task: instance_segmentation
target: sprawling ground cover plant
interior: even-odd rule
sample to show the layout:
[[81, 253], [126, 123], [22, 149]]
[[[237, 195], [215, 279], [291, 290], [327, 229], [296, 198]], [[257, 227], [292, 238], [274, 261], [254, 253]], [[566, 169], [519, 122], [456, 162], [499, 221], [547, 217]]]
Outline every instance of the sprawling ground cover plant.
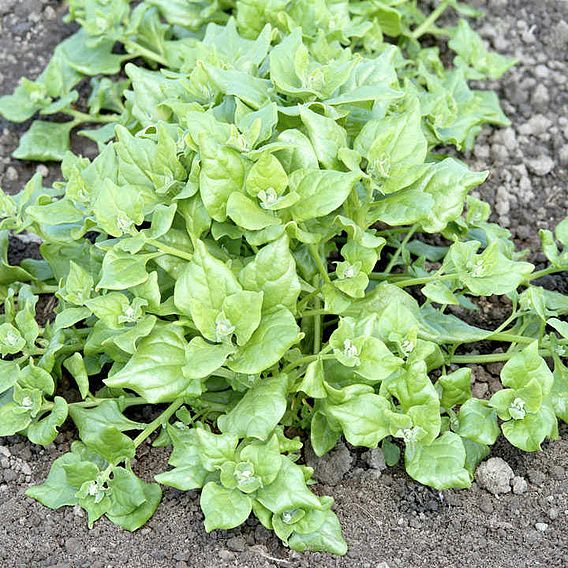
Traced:
[[[398, 462], [401, 447], [409, 476], [437, 489], [469, 487], [475, 470], [501, 432], [512, 444], [526, 451], [537, 451], [545, 439], [557, 437], [557, 418], [568, 420], [568, 372], [562, 361], [568, 341], [568, 297], [539, 287], [538, 278], [568, 268], [568, 220], [540, 235], [550, 267], [538, 271], [515, 250], [508, 231], [488, 221], [489, 205], [467, 195], [487, 177], [444, 153], [442, 147], [471, 148], [483, 124], [507, 125], [494, 93], [469, 89], [467, 79], [499, 78], [514, 62], [488, 51], [464, 18], [444, 29], [436, 23], [447, 7], [468, 18], [478, 14], [460, 2], [444, 0], [426, 17], [413, 1], [279, 0], [196, 1], [146, 0], [133, 7], [125, 0], [71, 0], [69, 18], [81, 23], [81, 30], [60, 45], [44, 73], [34, 82], [24, 79], [14, 94], [0, 98], [0, 113], [21, 122], [37, 114], [70, 116], [67, 122], [34, 121], [14, 155], [24, 159], [62, 159], [63, 181], [45, 189], [38, 174], [14, 197], [2, 194], [0, 290], [5, 304], [0, 326], [0, 435], [25, 434], [33, 443], [50, 444], [68, 417], [76, 424], [80, 441], [54, 463], [46, 482], [27, 493], [51, 508], [77, 504], [86, 509], [90, 525], [102, 516], [131, 531], [143, 525], [159, 504], [162, 484], [185, 490], [200, 489], [206, 530], [233, 528], [253, 514], [294, 550], [347, 551], [330, 499], [310, 491], [312, 470], [298, 462], [305, 432], [318, 456], [330, 451], [342, 436], [353, 446], [382, 447], [389, 465]], [[149, 484], [136, 477], [130, 465], [138, 447], [157, 431], [154, 445], [172, 446], [171, 467]], [[478, 329], [456, 316], [476, 309], [477, 297], [505, 294], [511, 301], [511, 315], [495, 330]], [[471, 397], [471, 363], [502, 362], [503, 389], [487, 401]], [[38, 234], [42, 259], [8, 265], [8, 232]], [[99, 142], [101, 152], [92, 162], [69, 152], [69, 132], [82, 122], [99, 126], [81, 133]], [[56, 296], [55, 318], [41, 329], [34, 319], [38, 293]], [[449, 68], [443, 65], [438, 48], [420, 45], [424, 35], [447, 39]], [[140, 424], [128, 408], [156, 405], [156, 420]], [[78, 111], [78, 84], [92, 76], [88, 108]], [[477, 354], [466, 345], [481, 342], [500, 352]], [[64, 374], [75, 379], [75, 393], [60, 387]]]

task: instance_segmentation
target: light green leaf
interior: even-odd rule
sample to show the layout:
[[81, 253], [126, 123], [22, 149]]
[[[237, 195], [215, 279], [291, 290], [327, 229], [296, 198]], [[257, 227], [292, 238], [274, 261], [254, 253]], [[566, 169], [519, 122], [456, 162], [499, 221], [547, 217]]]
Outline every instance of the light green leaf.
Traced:
[[422, 446], [418, 444], [407, 446], [405, 453], [405, 467], [410, 476], [419, 482], [439, 490], [454, 488], [464, 488], [469, 487], [471, 483], [469, 473], [465, 468], [466, 452], [460, 436], [451, 432], [446, 432], [429, 445]]
[[244, 523], [249, 516], [252, 510], [251, 498], [236, 489], [229, 490], [214, 482], [210, 482], [205, 485], [202, 491], [200, 499], [200, 504], [205, 517], [205, 528], [207, 532], [217, 529], [229, 529], [234, 528]]
[[340, 207], [346, 200], [360, 177], [358, 172], [341, 172], [333, 170], [318, 170], [304, 169], [295, 171], [290, 180], [291, 189], [300, 195], [301, 201], [290, 209], [293, 218], [298, 222], [305, 221], [325, 216]]
[[74, 125], [74, 122], [58, 123], [39, 121], [34, 122], [30, 128], [22, 137], [18, 147], [12, 155], [15, 158], [23, 160], [42, 161], [61, 161], [70, 147], [69, 135]]
[[294, 317], [288, 309], [280, 307], [272, 310], [263, 315], [261, 322], [246, 345], [242, 348], [228, 361], [227, 366], [235, 372], [246, 374], [258, 374], [276, 364], [288, 350], [292, 346], [299, 340], [299, 330]]
[[187, 344], [182, 331], [179, 327], [169, 326], [157, 326], [150, 335], [141, 341], [137, 350], [127, 364], [120, 371], [104, 380], [107, 385], [114, 388], [128, 388], [133, 390], [148, 401], [152, 403], [169, 402], [184, 394], [190, 386], [191, 380], [185, 377], [182, 371], [186, 363], [185, 354]]
[[286, 410], [287, 402], [286, 398], [288, 387], [288, 378], [284, 375], [279, 375], [268, 379], [261, 379], [246, 392], [244, 396], [229, 413], [218, 418], [218, 425], [221, 432], [234, 434], [242, 438], [257, 438], [265, 441], [283, 417]]

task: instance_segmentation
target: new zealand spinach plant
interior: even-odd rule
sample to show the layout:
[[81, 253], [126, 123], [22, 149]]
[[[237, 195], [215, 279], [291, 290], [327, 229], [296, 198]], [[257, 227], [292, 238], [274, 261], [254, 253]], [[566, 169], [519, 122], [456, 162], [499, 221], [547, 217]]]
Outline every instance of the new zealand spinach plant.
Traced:
[[[68, 417], [76, 426], [79, 440], [54, 463], [46, 481], [27, 493], [50, 508], [79, 504], [87, 511], [89, 526], [102, 516], [131, 531], [143, 525], [159, 505], [162, 483], [183, 490], [200, 489], [206, 530], [236, 528], [253, 514], [293, 549], [345, 553], [346, 547], [331, 500], [310, 491], [312, 469], [300, 464], [301, 443], [310, 443], [319, 456], [331, 450], [342, 436], [355, 447], [381, 447], [391, 465], [404, 447], [404, 464], [410, 477], [437, 489], [469, 487], [476, 467], [501, 433], [515, 446], [530, 452], [557, 436], [557, 418], [568, 420], [568, 372], [562, 360], [568, 343], [568, 297], [539, 286], [539, 278], [568, 268], [568, 220], [540, 235], [550, 266], [538, 271], [517, 252], [507, 230], [489, 222], [489, 205], [467, 195], [488, 176], [471, 170], [446, 149], [470, 150], [483, 125], [508, 125], [494, 92], [470, 89], [468, 79], [498, 78], [515, 62], [489, 51], [464, 18], [478, 17], [477, 11], [455, 0], [444, 0], [427, 16], [413, 0], [145, 0], [133, 6], [126, 0], [70, 0], [68, 17], [82, 28], [59, 46], [45, 71], [35, 82], [24, 78], [14, 94], [0, 98], [0, 113], [12, 121], [26, 121], [37, 114], [70, 121], [35, 120], [14, 155], [21, 159], [62, 160], [63, 181], [46, 188], [38, 174], [15, 196], [0, 194], [0, 292], [5, 303], [0, 328], [0, 437], [21, 433], [37, 444], [51, 444]], [[172, 447], [170, 467], [149, 484], [137, 477], [130, 466], [138, 447], [155, 433], [154, 445]], [[511, 312], [497, 329], [484, 330], [464, 322], [480, 297], [506, 295]], [[487, 400], [471, 397], [471, 365], [503, 361], [502, 389]], [[12, 267], [7, 260], [9, 232], [39, 235], [42, 260], [27, 259]], [[79, 133], [98, 142], [101, 153], [92, 161], [69, 152], [70, 130], [83, 123], [95, 127]], [[55, 318], [40, 328], [35, 319], [38, 294], [56, 297]], [[155, 407], [156, 419], [146, 424], [136, 420], [135, 406]], [[443, 65], [438, 47], [423, 47], [424, 35], [446, 47]], [[90, 96], [85, 104], [76, 89], [90, 77]], [[72, 377], [76, 388], [62, 388], [63, 377]], [[450, 26], [437, 25], [444, 12]]]

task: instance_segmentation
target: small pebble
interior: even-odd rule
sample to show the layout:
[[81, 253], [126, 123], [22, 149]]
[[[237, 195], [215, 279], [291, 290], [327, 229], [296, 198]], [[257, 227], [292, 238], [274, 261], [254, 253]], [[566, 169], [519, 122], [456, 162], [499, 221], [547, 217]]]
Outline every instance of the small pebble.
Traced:
[[558, 509], [554, 508], [551, 508], [548, 512], [548, 516], [550, 520], [555, 520], [558, 518], [559, 514], [559, 513]]
[[565, 476], [565, 470], [562, 466], [556, 465], [551, 467], [550, 471], [550, 475], [556, 480], [563, 480]]
[[241, 537], [236, 536], [227, 540], [226, 545], [229, 550], [237, 552], [243, 552], [246, 547], [246, 543], [245, 539]]
[[49, 169], [43, 164], [41, 164], [36, 167], [36, 172], [40, 174], [44, 178], [48, 176], [50, 172], [49, 173]]
[[526, 493], [528, 489], [528, 485], [525, 479], [519, 476], [515, 476], [512, 481], [512, 490], [514, 494], [519, 495]]
[[548, 528], [548, 523], [547, 523], [540, 522], [535, 524], [535, 528], [540, 532], [545, 532]]
[[542, 155], [537, 158], [527, 160], [527, 166], [530, 171], [536, 175], [541, 177], [547, 175], [554, 169], [555, 165], [554, 161], [550, 157], [545, 155]]
[[543, 485], [546, 479], [544, 473], [538, 470], [530, 469], [527, 473], [530, 483], [540, 486]]
[[18, 180], [19, 176], [18, 172], [15, 167], [11, 166], [9, 166], [6, 170], [5, 175], [7, 180], [13, 182]]
[[218, 553], [220, 559], [226, 562], [229, 562], [233, 560], [235, 556], [234, 553], [228, 550], [222, 550]]

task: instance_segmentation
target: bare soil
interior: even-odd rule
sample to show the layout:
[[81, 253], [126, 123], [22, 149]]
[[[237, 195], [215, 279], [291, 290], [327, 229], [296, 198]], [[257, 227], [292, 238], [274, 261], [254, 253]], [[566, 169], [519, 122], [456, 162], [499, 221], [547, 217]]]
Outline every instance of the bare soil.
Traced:
[[[64, 431], [50, 448], [34, 446], [17, 437], [0, 439], [0, 567], [119, 568], [240, 566], [250, 568], [284, 567], [415, 568], [509, 568], [568, 567], [568, 428], [563, 427], [560, 440], [546, 444], [543, 452], [525, 455], [501, 440], [491, 455], [503, 458], [528, 484], [526, 493], [493, 496], [475, 483], [470, 490], [439, 493], [416, 484], [398, 467], [381, 472], [371, 468], [361, 453], [345, 447], [316, 464], [320, 482], [316, 490], [332, 495], [351, 550], [343, 559], [320, 554], [297, 554], [286, 549], [267, 531], [252, 519], [240, 529], [205, 534], [197, 494], [165, 489], [163, 503], [147, 526], [131, 535], [102, 520], [90, 531], [80, 510], [70, 508], [52, 512], [24, 496], [25, 488], [44, 479], [53, 460], [68, 449], [74, 432]], [[537, 248], [539, 227], [551, 227], [568, 213], [568, 2], [564, 0], [477, 0], [487, 11], [487, 17], [478, 26], [483, 36], [499, 51], [517, 57], [520, 64], [494, 86], [500, 93], [513, 124], [507, 129], [485, 131], [468, 161], [475, 169], [489, 169], [492, 175], [479, 193], [495, 207], [495, 219], [510, 229], [521, 247]], [[63, 9], [56, 0], [0, 0], [0, 94], [12, 91], [21, 75], [34, 77], [42, 70], [56, 44], [72, 30], [62, 23]], [[0, 122], [0, 185], [11, 192], [16, 191], [39, 166], [9, 158], [26, 126]], [[142, 447], [135, 468], [147, 480], [166, 466], [167, 451]], [[484, 396], [496, 388], [498, 365], [484, 371], [475, 368], [477, 396]], [[47, 183], [59, 175], [56, 165], [40, 165], [39, 169]], [[35, 254], [32, 247], [12, 248], [13, 258]], [[558, 276], [547, 283], [566, 292], [567, 282]], [[75, 151], [92, 154], [92, 148], [77, 140]], [[532, 257], [537, 263], [543, 260], [538, 254]]]

